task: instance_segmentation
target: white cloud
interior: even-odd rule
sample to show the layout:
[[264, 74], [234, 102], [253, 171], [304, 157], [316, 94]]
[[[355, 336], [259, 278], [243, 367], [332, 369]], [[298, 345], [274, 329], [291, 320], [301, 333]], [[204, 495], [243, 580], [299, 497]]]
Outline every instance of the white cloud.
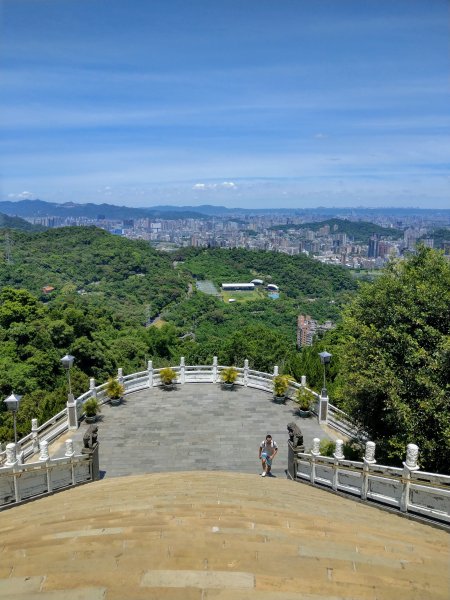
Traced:
[[320, 132], [318, 134], [317, 132], [314, 136], [315, 139], [325, 139], [329, 137], [325, 134]]
[[12, 193], [8, 194], [8, 198], [21, 200], [22, 199], [30, 199], [34, 197], [36, 195], [33, 193], [28, 191], [24, 191], [20, 193]]
[[224, 181], [220, 184], [216, 183], [197, 183], [192, 186], [192, 190], [212, 190], [221, 188], [226, 189], [237, 189], [237, 185], [231, 181]]

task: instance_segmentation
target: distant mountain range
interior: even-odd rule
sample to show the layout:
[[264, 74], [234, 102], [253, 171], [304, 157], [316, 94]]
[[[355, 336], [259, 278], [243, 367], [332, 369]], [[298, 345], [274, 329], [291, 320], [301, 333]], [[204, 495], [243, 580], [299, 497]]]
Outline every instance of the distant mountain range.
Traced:
[[[8, 215], [23, 217], [61, 217], [65, 218], [72, 217], [78, 218], [83, 217], [96, 220], [101, 219], [110, 219], [114, 220], [146, 218], [174, 219], [181, 218], [198, 218], [202, 216], [206, 217], [210, 213], [203, 213], [200, 207], [184, 207], [158, 206], [150, 208], [137, 208], [107, 204], [102, 204], [52, 203], [37, 199], [33, 200], [24, 200], [16, 202], [0, 201], [0, 211]], [[214, 209], [218, 207], [209, 207]]]
[[395, 208], [330, 208], [326, 207], [286, 209], [280, 208], [261, 209], [227, 208], [223, 206], [208, 205], [192, 206], [181, 206], [159, 205], [146, 208], [138, 208], [106, 204], [82, 203], [53, 203], [36, 199], [16, 201], [0, 201], [0, 212], [10, 216], [27, 217], [83, 217], [97, 220], [101, 218], [116, 220], [145, 218], [162, 219], [167, 219], [221, 217], [232, 217], [236, 215], [264, 214], [275, 213], [295, 216], [308, 215], [318, 215], [325, 219], [337, 216], [354, 218], [359, 217], [368, 217], [384, 214], [399, 217], [417, 215], [444, 215], [450, 217], [450, 210], [442, 209]]

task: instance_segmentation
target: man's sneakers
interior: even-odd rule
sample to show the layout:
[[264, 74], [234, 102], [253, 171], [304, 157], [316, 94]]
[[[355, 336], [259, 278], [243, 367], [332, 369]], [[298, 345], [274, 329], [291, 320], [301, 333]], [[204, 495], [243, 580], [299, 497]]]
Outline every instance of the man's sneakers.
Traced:
[[265, 477], [266, 476], [266, 472], [264, 470], [261, 474], [262, 477]]

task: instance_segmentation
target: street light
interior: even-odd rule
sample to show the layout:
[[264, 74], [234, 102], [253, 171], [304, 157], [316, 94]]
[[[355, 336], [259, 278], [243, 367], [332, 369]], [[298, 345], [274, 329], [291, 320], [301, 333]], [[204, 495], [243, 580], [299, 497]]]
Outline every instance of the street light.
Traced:
[[15, 443], [17, 446], [17, 436], [16, 419], [16, 415], [19, 408], [20, 402], [23, 396], [18, 396], [13, 393], [4, 400], [8, 410], [13, 413], [14, 431], [14, 437]]
[[68, 396], [68, 400], [71, 401], [73, 400], [72, 390], [71, 389], [70, 368], [72, 367], [75, 357], [71, 355], [67, 354], [61, 359], [61, 364], [62, 362], [63, 366], [67, 371], [68, 379], [68, 385], [69, 391]]
[[319, 352], [320, 359], [324, 369], [323, 378], [323, 384], [322, 395], [323, 397], [327, 396], [326, 381], [326, 365], [330, 363], [331, 361], [332, 354], [329, 353], [325, 351], [320, 353]]

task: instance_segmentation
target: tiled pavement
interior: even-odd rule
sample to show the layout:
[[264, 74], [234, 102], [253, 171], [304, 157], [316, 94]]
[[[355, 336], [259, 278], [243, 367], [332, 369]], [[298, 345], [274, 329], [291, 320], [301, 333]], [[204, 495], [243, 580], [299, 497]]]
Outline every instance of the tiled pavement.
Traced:
[[[274, 462], [272, 472], [275, 477], [284, 477], [287, 466], [287, 423], [295, 420], [303, 432], [306, 449], [310, 448], [314, 437], [325, 438], [330, 436], [318, 425], [316, 417], [305, 419], [295, 415], [296, 405], [290, 400], [284, 405], [274, 403], [271, 394], [250, 388], [238, 386], [232, 391], [223, 390], [220, 385], [208, 384], [186, 384], [168, 392], [158, 387], [126, 395], [123, 405], [116, 407], [104, 405], [99, 419], [100, 467], [104, 477], [113, 477], [135, 474], [178, 471], [211, 470], [257, 473], [261, 471], [258, 455], [259, 443], [270, 432], [279, 446], [279, 452]], [[83, 422], [78, 431], [69, 433], [78, 451], [86, 426]], [[60, 455], [65, 451], [61, 448], [52, 455]]]

